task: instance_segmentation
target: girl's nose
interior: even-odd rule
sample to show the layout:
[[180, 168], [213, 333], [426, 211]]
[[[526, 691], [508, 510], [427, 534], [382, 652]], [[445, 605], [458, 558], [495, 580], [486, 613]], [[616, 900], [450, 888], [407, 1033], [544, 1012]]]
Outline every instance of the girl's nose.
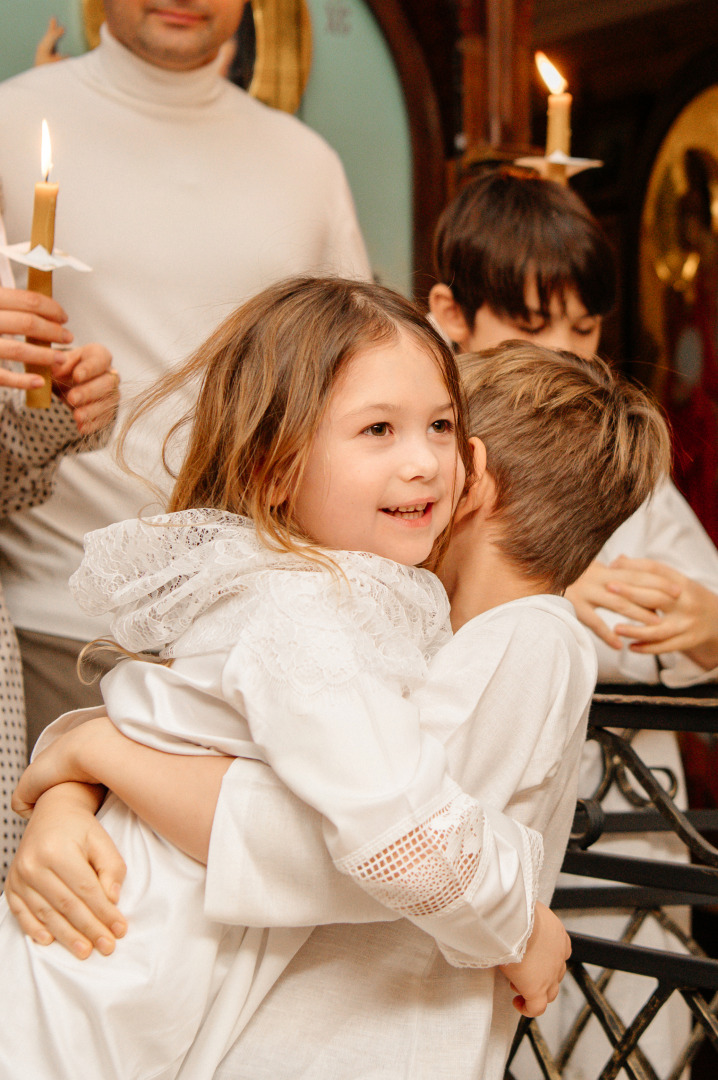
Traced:
[[401, 479], [410, 480], [417, 478], [432, 479], [439, 472], [439, 462], [434, 449], [425, 439], [413, 441], [407, 452], [401, 467]]

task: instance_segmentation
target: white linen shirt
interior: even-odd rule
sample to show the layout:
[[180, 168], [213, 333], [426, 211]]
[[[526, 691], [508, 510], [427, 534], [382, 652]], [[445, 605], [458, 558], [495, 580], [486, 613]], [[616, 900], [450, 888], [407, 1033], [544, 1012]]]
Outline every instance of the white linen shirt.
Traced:
[[[512, 992], [498, 969], [457, 969], [447, 965], [435, 941], [406, 921], [353, 926], [351, 890], [321, 853], [321, 821], [307, 812], [260, 762], [236, 761], [225, 774], [213, 828], [208, 869], [207, 908], [223, 919], [243, 919], [256, 904], [266, 910], [295, 908], [298, 916], [336, 924], [316, 928], [258, 1010], [217, 1071], [217, 1080], [372, 1080], [501, 1080], [518, 1016], [511, 1004]], [[596, 669], [595, 655], [587, 630], [579, 624], [568, 601], [543, 595], [503, 605], [467, 623], [431, 661], [429, 681], [415, 695], [425, 727], [445, 742], [451, 776], [483, 805], [542, 831], [545, 850], [538, 897], [548, 903], [562, 860], [575, 807], [578, 767]], [[494, 911], [503, 905], [500, 877], [492, 880]]]

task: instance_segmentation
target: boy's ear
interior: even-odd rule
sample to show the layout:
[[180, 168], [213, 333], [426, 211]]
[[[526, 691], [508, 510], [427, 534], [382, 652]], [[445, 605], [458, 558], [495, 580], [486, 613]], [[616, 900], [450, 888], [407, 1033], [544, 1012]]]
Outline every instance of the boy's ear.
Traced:
[[454, 520], [458, 521], [483, 507], [489, 499], [493, 499], [494, 490], [493, 481], [486, 469], [486, 449], [482, 441], [476, 437], [470, 437], [469, 442], [473, 450], [475, 479], [470, 488], [464, 494], [460, 500], [456, 510]]
[[485, 445], [481, 439], [475, 436], [471, 436], [468, 441], [473, 450], [474, 468], [477, 479], [482, 478], [486, 471], [487, 456]]
[[455, 299], [450, 287], [442, 283], [433, 286], [429, 295], [429, 306], [431, 314], [444, 333], [462, 349], [466, 349], [471, 335], [471, 330], [460, 306]]

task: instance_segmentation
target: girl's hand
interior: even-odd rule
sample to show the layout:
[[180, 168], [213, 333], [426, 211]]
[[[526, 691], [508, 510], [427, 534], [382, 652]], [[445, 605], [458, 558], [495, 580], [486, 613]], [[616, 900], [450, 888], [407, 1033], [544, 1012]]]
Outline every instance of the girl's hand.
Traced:
[[543, 1015], [548, 1004], [557, 998], [560, 983], [566, 972], [566, 963], [571, 953], [570, 938], [558, 917], [541, 902], [536, 902], [533, 931], [529, 939], [523, 959], [518, 963], [501, 965], [500, 969], [509, 981], [517, 996], [513, 999], [513, 1005], [523, 1016], [534, 1017]]
[[632, 559], [622, 556], [611, 564], [608, 572], [614, 574], [606, 587], [615, 598], [613, 609], [622, 611], [616, 604], [627, 605], [629, 616], [643, 625], [616, 625], [615, 632], [620, 638], [631, 639], [631, 651], [655, 654], [680, 651], [706, 669], [718, 666], [718, 595], [680, 572], [654, 560]]
[[94, 343], [61, 353], [62, 360], [54, 366], [52, 372], [54, 389], [71, 409], [80, 434], [89, 435], [105, 427], [114, 420], [119, 402], [119, 374], [112, 366], [112, 356], [104, 346]]
[[24, 773], [12, 797], [12, 809], [22, 817], [29, 818], [40, 797], [52, 787], [71, 781], [88, 784], [102, 783], [91, 762], [107, 754], [108, 740], [123, 738], [107, 716], [102, 716], [82, 723], [60, 736], [49, 746], [35, 757]]
[[94, 947], [105, 956], [114, 950], [116, 940], [126, 932], [126, 921], [116, 906], [125, 872], [125, 865], [111, 840], [94, 815], [103, 798], [103, 789], [76, 784], [63, 784], [50, 790], [38, 800], [7, 878], [5, 893], [9, 907], [24, 933], [40, 944], [49, 944], [55, 940], [81, 959], [87, 958]]

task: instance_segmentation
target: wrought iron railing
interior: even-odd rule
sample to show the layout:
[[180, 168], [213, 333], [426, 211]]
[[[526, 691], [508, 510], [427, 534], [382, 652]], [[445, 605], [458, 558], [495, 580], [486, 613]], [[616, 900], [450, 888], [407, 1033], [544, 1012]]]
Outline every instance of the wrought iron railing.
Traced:
[[[677, 779], [668, 768], [647, 767], [631, 745], [638, 729], [718, 734], [718, 686], [704, 686], [688, 692], [652, 687], [598, 687], [589, 721], [589, 736], [603, 748], [603, 774], [593, 797], [579, 802], [571, 841], [562, 870], [601, 881], [595, 887], [565, 886], [557, 889], [552, 906], [559, 912], [584, 909], [630, 909], [631, 913], [619, 942], [572, 933], [573, 952], [566, 978], [575, 981], [585, 1003], [559, 1045], [548, 1046], [539, 1021], [522, 1021], [508, 1062], [507, 1080], [513, 1080], [512, 1063], [520, 1042], [528, 1043], [533, 1064], [532, 1077], [560, 1080], [569, 1066], [581, 1035], [592, 1016], [596, 1017], [606, 1035], [610, 1049], [603, 1060], [589, 1063], [591, 1080], [612, 1080], [620, 1074], [636, 1080], [659, 1080], [656, 1070], [641, 1049], [640, 1040], [652, 1023], [660, 1023], [663, 1006], [677, 993], [686, 1003], [693, 1017], [692, 1033], [673, 1061], [660, 1063], [661, 1080], [680, 1080], [707, 1040], [715, 1057], [714, 1075], [718, 1079], [718, 966], [665, 908], [677, 905], [697, 909], [718, 904], [718, 850], [705, 835], [718, 832], [718, 809], [685, 810], [676, 805]], [[602, 835], [668, 831], [678, 837], [690, 854], [691, 863], [675, 863], [591, 851], [591, 845]], [[655, 986], [631, 1021], [625, 1024], [609, 1001], [608, 993], [615, 971], [655, 980]], [[645, 948], [632, 942], [643, 923], [655, 919], [675, 941], [676, 952]], [[633, 809], [620, 812], [605, 812], [601, 802], [615, 784]], [[587, 1076], [585, 1059], [580, 1065]]]

